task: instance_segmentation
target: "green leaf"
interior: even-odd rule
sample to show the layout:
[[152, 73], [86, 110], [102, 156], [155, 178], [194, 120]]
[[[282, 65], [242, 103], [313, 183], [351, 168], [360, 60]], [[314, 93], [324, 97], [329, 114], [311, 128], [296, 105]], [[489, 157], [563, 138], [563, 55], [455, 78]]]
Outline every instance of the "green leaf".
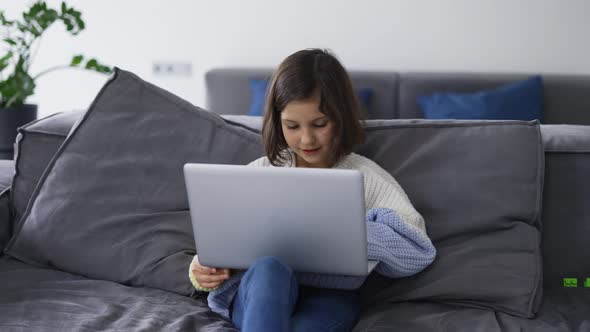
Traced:
[[7, 43], [13, 46], [15, 46], [18, 44], [15, 41], [10, 38], [4, 38], [3, 40]]
[[9, 64], [10, 60], [13, 56], [13, 52], [10, 51], [1, 58], [0, 59], [0, 71], [4, 70]]
[[91, 70], [99, 73], [103, 73], [107, 74], [112, 72], [112, 68], [103, 64], [99, 63], [95, 58], [88, 60], [88, 61], [85, 66], [85, 69]]
[[73, 57], [71, 61], [70, 66], [74, 67], [79, 65], [83, 60], [84, 59], [83, 55], [77, 55]]
[[0, 21], [1, 25], [9, 27], [13, 25], [14, 23], [14, 21], [7, 20], [5, 16], [3, 11], [0, 11]]
[[81, 18], [81, 13], [73, 8], [72, 7], [68, 8], [64, 5], [62, 5], [62, 11], [60, 17], [62, 21], [66, 27], [67, 31], [73, 35], [77, 35], [80, 31], [84, 30], [85, 26], [84, 22]]
[[96, 69], [98, 64], [98, 61], [95, 59], [90, 59], [86, 64], [85, 68], [88, 69]]
[[2, 107], [6, 107], [17, 106], [23, 104], [27, 97], [31, 96], [34, 92], [35, 88], [35, 81], [25, 72], [17, 69], [7, 80], [3, 81], [0, 90], [2, 97]]

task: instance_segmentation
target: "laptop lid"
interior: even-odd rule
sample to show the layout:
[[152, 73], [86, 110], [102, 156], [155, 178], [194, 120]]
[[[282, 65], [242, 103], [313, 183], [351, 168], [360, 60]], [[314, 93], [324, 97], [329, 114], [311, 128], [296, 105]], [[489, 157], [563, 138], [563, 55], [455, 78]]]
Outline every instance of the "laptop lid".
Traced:
[[368, 267], [364, 193], [362, 174], [355, 170], [274, 167], [253, 167], [233, 165], [205, 164], [187, 164], [183, 166], [196, 246], [201, 265], [223, 268], [246, 269], [260, 256], [273, 256], [279, 258], [296, 271], [357, 276], [364, 276], [370, 271]]

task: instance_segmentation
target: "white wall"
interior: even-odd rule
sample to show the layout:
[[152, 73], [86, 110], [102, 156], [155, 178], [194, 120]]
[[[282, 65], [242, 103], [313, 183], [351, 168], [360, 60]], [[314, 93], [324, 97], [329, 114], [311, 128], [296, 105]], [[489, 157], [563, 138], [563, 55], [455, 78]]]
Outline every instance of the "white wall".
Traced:
[[[590, 1], [580, 0], [559, 1], [555, 0], [338, 0], [159, 0], [113, 0], [91, 1], [74, 0], [67, 2], [82, 11], [88, 27], [79, 37], [71, 38], [60, 28], [52, 28], [42, 42], [33, 68], [35, 72], [50, 66], [66, 62], [77, 52], [95, 56], [104, 62], [132, 71], [149, 81], [171, 91], [197, 105], [205, 105], [203, 75], [209, 68], [226, 66], [275, 67], [285, 56], [299, 49], [309, 47], [323, 47], [332, 49], [348, 69], [462, 71], [590, 73], [590, 43], [588, 38]], [[107, 78], [101, 75], [82, 71], [67, 70], [49, 74], [39, 81], [36, 95], [29, 101], [39, 103], [40, 117], [59, 111], [86, 108]], [[190, 62], [193, 66], [193, 77], [158, 77], [151, 72], [154, 61]], [[23, 0], [3, 0], [2, 6], [10, 19], [27, 5]], [[59, 1], [50, 0], [50, 4], [59, 5]]]

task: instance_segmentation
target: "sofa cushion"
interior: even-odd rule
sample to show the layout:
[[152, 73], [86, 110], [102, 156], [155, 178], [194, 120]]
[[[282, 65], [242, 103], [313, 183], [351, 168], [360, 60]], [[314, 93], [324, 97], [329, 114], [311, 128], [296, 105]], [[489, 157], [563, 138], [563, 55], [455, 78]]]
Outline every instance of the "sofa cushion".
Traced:
[[492, 332], [511, 332], [515, 331], [538, 332], [588, 332], [590, 325], [590, 293], [574, 289], [549, 291], [544, 296], [543, 302], [535, 319], [528, 319], [490, 310], [477, 309], [427, 301], [394, 303], [372, 308], [362, 314], [354, 331], [393, 331], [416, 332], [437, 332], [442, 331], [465, 332], [479, 331]]
[[266, 97], [266, 93], [268, 89], [269, 80], [251, 79], [249, 82], [251, 97], [250, 112], [249, 110], [248, 115], [253, 116], [262, 116], [264, 113], [264, 108]]
[[217, 115], [202, 110], [128, 72], [116, 70], [114, 76], [103, 88], [80, 122], [73, 130], [52, 160], [37, 186], [17, 231], [7, 248], [7, 253], [30, 264], [51, 265], [68, 272], [129, 285], [153, 287], [182, 294], [191, 294], [192, 288], [186, 272], [195, 250], [182, 170], [185, 163], [196, 162], [246, 164], [263, 154], [259, 135], [240, 127], [228, 124]]
[[501, 120], [542, 120], [543, 88], [541, 76], [536, 76], [526, 80], [504, 85], [493, 90], [481, 91], [469, 94], [459, 93], [440, 92], [429, 95], [419, 97], [418, 102], [421, 107], [426, 119], [478, 119]]
[[404, 189], [416, 208], [425, 218], [428, 233], [438, 251], [437, 259], [424, 271], [414, 276], [392, 280], [372, 273], [365, 285], [362, 294], [364, 307], [380, 303], [414, 300], [426, 300], [441, 301], [479, 308], [488, 308], [523, 317], [532, 317], [537, 309], [542, 295], [542, 272], [540, 248], [540, 212], [543, 177], [543, 152], [538, 122], [504, 121], [458, 121], [391, 120], [368, 122], [367, 140], [358, 152], [372, 159], [396, 178]]
[[13, 223], [16, 225], [24, 213], [28, 203], [38, 182], [47, 166], [67, 136], [74, 123], [83, 115], [83, 112], [78, 111], [74, 112], [67, 112], [57, 113], [31, 123], [23, 127], [19, 128], [15, 148], [15, 153], [16, 157], [14, 166], [15, 170], [12, 185], [11, 201], [14, 211]]
[[[542, 217], [543, 225], [542, 247], [544, 262], [544, 281], [545, 289], [558, 289], [563, 288], [563, 278], [577, 278], [579, 287], [583, 287], [585, 278], [590, 278], [590, 249], [588, 249], [588, 239], [590, 232], [590, 207], [588, 203], [590, 198], [590, 126], [562, 125], [542, 125], [541, 130], [545, 148], [546, 167]], [[590, 288], [585, 289], [590, 293]]]
[[168, 332], [179, 331], [237, 331], [230, 322], [211, 312], [203, 298], [195, 299], [156, 289], [141, 287], [128, 287], [114, 282], [90, 279], [77, 275], [51, 269], [31, 266], [3, 255], [0, 260], [0, 331], [40, 331], [47, 332], [78, 331], [164, 331]]

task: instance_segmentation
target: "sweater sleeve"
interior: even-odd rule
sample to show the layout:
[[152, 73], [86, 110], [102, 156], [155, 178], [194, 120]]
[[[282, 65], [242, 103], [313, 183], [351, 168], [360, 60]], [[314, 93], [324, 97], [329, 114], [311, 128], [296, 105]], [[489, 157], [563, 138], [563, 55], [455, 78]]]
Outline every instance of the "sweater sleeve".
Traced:
[[[394, 210], [383, 208], [375, 208], [368, 211], [366, 216], [368, 248], [368, 259], [380, 261], [375, 271], [390, 278], [399, 278], [409, 276], [420, 272], [434, 261], [436, 254], [436, 249], [427, 236], [420, 230], [407, 224]], [[358, 277], [308, 273], [297, 273], [296, 278], [301, 285], [323, 288], [346, 289], [356, 289], [362, 285], [367, 277]]]
[[366, 220], [367, 224], [368, 256], [369, 260], [376, 260], [380, 262], [376, 267], [376, 271], [385, 276], [392, 278], [406, 277], [420, 272], [433, 262], [436, 256], [436, 249], [425, 233], [415, 227], [411, 226], [402, 219], [396, 212], [391, 209], [381, 208], [375, 208], [368, 211]]

